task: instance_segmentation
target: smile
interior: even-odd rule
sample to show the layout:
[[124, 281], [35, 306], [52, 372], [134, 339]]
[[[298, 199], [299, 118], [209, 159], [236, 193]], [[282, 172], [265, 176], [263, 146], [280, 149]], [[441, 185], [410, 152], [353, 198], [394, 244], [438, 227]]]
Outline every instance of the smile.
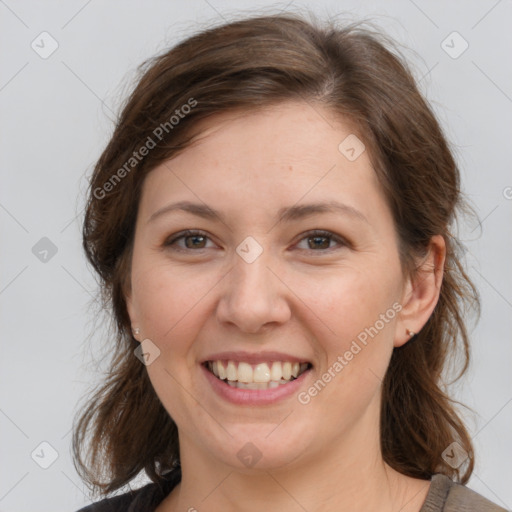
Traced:
[[265, 362], [255, 364], [251, 364], [247, 362], [228, 360], [205, 361], [205, 366], [213, 375], [233, 388], [255, 390], [262, 390], [276, 388], [288, 384], [299, 377], [312, 366], [309, 362], [298, 363], [300, 362], [279, 361]]

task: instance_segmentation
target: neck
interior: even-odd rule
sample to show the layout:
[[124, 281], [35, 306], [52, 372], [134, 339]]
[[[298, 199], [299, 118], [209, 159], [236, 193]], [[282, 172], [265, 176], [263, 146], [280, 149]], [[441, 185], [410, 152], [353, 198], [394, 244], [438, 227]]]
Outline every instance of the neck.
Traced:
[[396, 472], [383, 461], [378, 442], [373, 444], [367, 440], [380, 438], [373, 433], [359, 431], [353, 436], [345, 436], [339, 446], [328, 445], [322, 452], [317, 452], [308, 457], [302, 455], [292, 463], [279, 468], [259, 469], [255, 468], [243, 470], [224, 465], [195, 450], [193, 445], [182, 438], [181, 450], [182, 481], [156, 511], [163, 512], [213, 510], [259, 512], [266, 509], [287, 512], [297, 512], [306, 510], [310, 512], [325, 512], [386, 511], [419, 512], [427, 494], [430, 482], [411, 478]]

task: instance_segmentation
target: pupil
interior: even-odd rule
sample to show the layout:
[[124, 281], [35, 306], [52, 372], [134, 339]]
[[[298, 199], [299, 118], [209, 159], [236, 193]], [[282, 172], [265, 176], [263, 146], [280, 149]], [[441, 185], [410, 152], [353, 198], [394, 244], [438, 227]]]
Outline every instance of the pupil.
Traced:
[[[317, 237], [312, 237], [312, 238], [314, 241], [314, 247], [318, 247], [323, 246], [320, 248], [328, 248], [329, 242], [328, 238], [324, 236], [321, 236]], [[317, 244], [316, 242], [320, 241], [318, 240], [323, 240], [327, 242], [327, 244]]]
[[204, 239], [204, 236], [200, 235], [196, 235], [198, 236], [191, 236], [187, 237], [187, 244], [186, 244], [188, 248], [198, 247], [198, 245], [194, 245], [193, 241], [190, 245], [188, 242], [191, 239], [195, 240], [194, 241], [198, 239]]

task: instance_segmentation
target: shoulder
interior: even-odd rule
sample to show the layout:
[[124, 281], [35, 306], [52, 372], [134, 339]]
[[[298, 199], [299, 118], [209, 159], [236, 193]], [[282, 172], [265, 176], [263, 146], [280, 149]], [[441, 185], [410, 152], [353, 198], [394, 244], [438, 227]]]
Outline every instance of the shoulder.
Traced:
[[445, 475], [441, 474], [436, 474], [432, 477], [431, 486], [424, 504], [420, 512], [507, 512], [505, 509], [490, 501], [476, 492], [461, 484], [455, 482]]
[[174, 471], [167, 475], [163, 484], [154, 483], [150, 483], [136, 490], [130, 490], [126, 493], [99, 501], [80, 509], [76, 512], [137, 512], [141, 510], [153, 511], [165, 498], [179, 482], [181, 478], [180, 471]]

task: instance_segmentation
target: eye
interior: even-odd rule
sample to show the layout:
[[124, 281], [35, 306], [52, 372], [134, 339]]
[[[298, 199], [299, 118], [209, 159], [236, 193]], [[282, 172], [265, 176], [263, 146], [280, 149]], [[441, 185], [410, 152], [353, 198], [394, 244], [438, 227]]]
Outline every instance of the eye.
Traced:
[[[170, 237], [164, 244], [165, 247], [169, 247], [181, 251], [186, 251], [189, 249], [197, 249], [195, 250], [207, 249], [206, 244], [209, 239], [208, 235], [204, 232], [199, 230], [186, 230]], [[314, 250], [314, 252], [319, 252], [330, 251], [337, 248], [328, 246], [334, 241], [341, 247], [348, 246], [348, 243], [340, 237], [328, 231], [318, 230], [314, 230], [307, 233], [300, 241], [307, 241], [307, 248], [301, 248], [301, 250]], [[184, 246], [177, 242], [184, 241]]]
[[306, 250], [310, 249], [316, 252], [329, 251], [337, 248], [328, 246], [334, 241], [341, 247], [348, 245], [347, 242], [340, 237], [328, 231], [319, 230], [315, 230], [305, 234], [307, 235], [300, 240], [300, 242], [307, 240], [307, 247], [300, 250]]
[[[207, 234], [205, 232], [197, 230], [187, 230], [187, 231], [179, 233], [173, 236], [163, 244], [167, 247], [172, 246], [178, 250], [186, 251], [188, 249], [206, 249], [205, 245], [208, 238]], [[177, 244], [177, 242], [183, 240], [184, 240], [185, 246]]]

